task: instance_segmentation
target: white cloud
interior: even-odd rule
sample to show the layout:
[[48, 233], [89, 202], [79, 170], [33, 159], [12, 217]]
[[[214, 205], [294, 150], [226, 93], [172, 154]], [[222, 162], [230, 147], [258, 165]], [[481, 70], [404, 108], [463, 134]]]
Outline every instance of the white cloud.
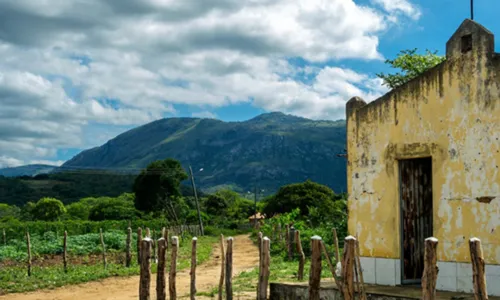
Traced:
[[[398, 14], [399, 13], [407, 16], [415, 20], [419, 19], [421, 15], [421, 12], [419, 8], [408, 0], [372, 0], [372, 2], [381, 6], [389, 13], [394, 13]], [[394, 15], [390, 15], [389, 18], [393, 23], [396, 19]]]
[[15, 167], [22, 165], [23, 165], [24, 162], [21, 160], [12, 157], [2, 156], [4, 155], [0, 156], [0, 168], [4, 168]]
[[209, 111], [203, 111], [199, 112], [196, 112], [192, 113], [192, 117], [199, 118], [205, 118], [216, 119], [217, 117], [217, 115]]
[[[343, 59], [379, 60], [383, 57], [378, 51], [379, 35], [392, 25], [391, 19], [402, 14], [416, 19], [421, 12], [408, 1], [372, 0], [384, 10], [357, 4], [352, 0], [218, 0], [210, 1], [134, 0], [42, 1], [20, 0], [0, 0], [2, 27], [0, 42], [0, 155], [25, 162], [56, 159], [56, 150], [67, 147], [89, 147], [124, 125], [138, 125], [176, 113], [175, 104], [183, 104], [205, 109], [246, 102], [269, 111], [281, 111], [307, 117], [334, 119], [343, 117], [345, 102], [354, 95], [361, 96], [368, 101], [384, 93], [379, 80], [353, 70], [321, 66], [321, 62], [336, 62]], [[89, 139], [88, 126], [95, 123], [108, 126], [110, 132], [101, 132]], [[316, 64], [297, 67], [285, 59], [299, 57]]]

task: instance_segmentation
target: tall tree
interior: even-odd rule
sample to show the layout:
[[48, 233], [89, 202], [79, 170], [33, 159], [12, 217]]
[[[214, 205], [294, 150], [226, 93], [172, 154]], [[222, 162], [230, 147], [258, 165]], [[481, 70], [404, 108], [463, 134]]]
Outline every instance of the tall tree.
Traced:
[[181, 196], [180, 185], [182, 181], [187, 179], [188, 175], [182, 167], [179, 161], [169, 158], [168, 159], [155, 161], [149, 164], [137, 177], [134, 184], [135, 201], [134, 201], [136, 209], [143, 211], [166, 210], [173, 206], [171, 201]]
[[417, 48], [409, 50], [403, 50], [398, 54], [396, 58], [392, 60], [388, 59], [384, 62], [394, 68], [402, 70], [393, 74], [388, 74], [380, 73], [376, 74], [379, 78], [383, 79], [385, 85], [393, 89], [400, 86], [423, 73], [429, 69], [439, 64], [445, 60], [444, 56], [437, 55], [437, 51], [433, 52], [426, 50], [426, 54], [417, 54]]

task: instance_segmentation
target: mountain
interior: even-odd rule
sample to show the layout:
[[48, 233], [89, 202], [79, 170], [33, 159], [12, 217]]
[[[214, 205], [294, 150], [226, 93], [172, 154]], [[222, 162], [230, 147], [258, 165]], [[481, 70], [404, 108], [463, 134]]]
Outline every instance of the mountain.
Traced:
[[336, 192], [346, 191], [346, 158], [336, 156], [344, 151], [346, 141], [345, 121], [316, 121], [281, 113], [266, 113], [249, 120], [240, 122], [225, 122], [213, 119], [187, 118], [170, 118], [158, 120], [133, 129], [117, 136], [101, 146], [83, 151], [62, 165], [59, 170], [84, 169], [131, 172], [137, 173], [151, 162], [158, 159], [173, 158], [179, 160], [186, 169], [192, 165], [197, 186], [205, 190], [213, 190], [218, 187], [229, 186], [240, 192], [254, 191], [256, 186], [266, 194], [276, 191], [280, 186], [309, 179], [330, 186]]
[[16, 167], [4, 168], [0, 169], [0, 176], [10, 177], [27, 176], [35, 176], [39, 174], [44, 174], [49, 173], [57, 167], [50, 165], [37, 164], [33, 164], [31, 165], [27, 165]]

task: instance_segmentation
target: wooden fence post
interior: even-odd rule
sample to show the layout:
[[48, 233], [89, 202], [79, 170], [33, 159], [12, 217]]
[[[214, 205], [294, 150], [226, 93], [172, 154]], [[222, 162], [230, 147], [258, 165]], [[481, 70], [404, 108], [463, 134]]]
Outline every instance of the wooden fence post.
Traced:
[[30, 235], [28, 231], [26, 233], [27, 251], [28, 256], [27, 258], [27, 262], [28, 276], [31, 276], [31, 272], [32, 264], [31, 260], [32, 260], [31, 254], [31, 250]]
[[311, 263], [309, 279], [309, 290], [308, 292], [309, 296], [309, 300], [320, 300], [319, 290], [320, 292], [321, 268], [322, 270], [321, 261], [321, 237], [317, 236], [313, 236], [311, 239]]
[[300, 232], [301, 231], [297, 230], [295, 232], [295, 240], [296, 244], [297, 252], [299, 255], [299, 259], [298, 276], [298, 280], [301, 281], [303, 280], [304, 271], [305, 259], [305, 254], [304, 254], [301, 242], [300, 236]]
[[64, 231], [63, 246], [63, 258], [64, 272], [67, 273], [67, 231]]
[[295, 229], [293, 225], [289, 227], [289, 239], [288, 237], [289, 242], [288, 247], [288, 251], [289, 259], [292, 260], [294, 255], [294, 245], [295, 233]]
[[338, 237], [336, 228], [333, 228], [334, 242], [335, 249], [335, 253], [336, 265], [339, 261], [340, 262], [341, 257], [340, 259], [339, 244]]
[[344, 298], [344, 300], [354, 300], [354, 278], [353, 273], [355, 257], [355, 246], [356, 240], [353, 236], [349, 236], [345, 238], [343, 259], [342, 260], [342, 276], [343, 280], [342, 287]]
[[153, 228], [152, 233], [152, 237], [151, 235], [152, 243], [152, 260], [155, 262], [157, 262], [156, 248], [158, 247], [156, 247], [155, 232]]
[[161, 237], [158, 241], [158, 254], [157, 277], [157, 282], [156, 286], [157, 296], [157, 300], [166, 300], [166, 278], [165, 274], [166, 266], [166, 241], [164, 237]]
[[100, 228], [100, 239], [102, 248], [103, 264], [105, 269], [107, 268], [106, 253], [104, 241], [103, 235], [102, 228]]
[[226, 299], [228, 300], [232, 300], [233, 296], [232, 285], [232, 269], [233, 257], [232, 253], [233, 249], [233, 239], [234, 238], [230, 237], [227, 240], [226, 261], [226, 267], [225, 274], [226, 278], [225, 282], [226, 288]]
[[141, 242], [141, 252], [140, 250], [141, 258], [140, 274], [139, 295], [139, 300], [150, 300], [150, 294], [151, 272], [150, 264], [151, 248], [152, 240], [146, 236]]
[[359, 240], [357, 236], [356, 237], [356, 241], [355, 245], [356, 247], [355, 252], [357, 265], [359, 269], [359, 278], [361, 285], [361, 300], [367, 300], [367, 297], [364, 284], [363, 272], [360, 259], [360, 253]]
[[264, 237], [262, 241], [262, 248], [260, 268], [259, 280], [259, 284], [258, 289], [259, 293], [257, 299], [260, 300], [267, 300], [267, 288], [269, 279], [270, 271], [270, 240], [268, 237]]
[[169, 292], [170, 298], [171, 300], [175, 300], [176, 298], [176, 278], [177, 262], [178, 246], [179, 248], [178, 241], [178, 237], [173, 235], [172, 239], [172, 243], [171, 262], [169, 278]]
[[289, 224], [286, 224], [285, 227], [285, 244], [288, 254], [288, 260], [290, 260], [292, 259], [289, 251], [290, 246], [290, 242], [289, 229], [290, 228]]
[[474, 294], [475, 300], [487, 300], [488, 298], [487, 287], [485, 275], [485, 265], [481, 243], [481, 241], [477, 238], [471, 238], [469, 241], [469, 246], [472, 266], [473, 274], [473, 278]]
[[334, 278], [335, 283], [340, 290], [341, 288], [341, 283], [340, 283], [335, 275], [335, 269], [333, 265], [329, 254], [328, 253], [327, 249], [323, 241], [321, 239], [321, 248], [324, 254], [327, 261], [328, 266], [332, 274], [333, 280]]
[[7, 245], [6, 236], [6, 232], [4, 227], [3, 232], [3, 240], [5, 247]]
[[193, 300], [196, 298], [196, 275], [197, 255], [197, 237], [193, 237], [192, 239], [192, 243], [191, 264], [191, 269], [190, 273], [191, 277], [190, 294], [190, 299]]
[[436, 285], [438, 272], [437, 261], [437, 249], [438, 241], [435, 237], [432, 237], [425, 239], [424, 269], [422, 279], [422, 300], [432, 300], [436, 299]]
[[131, 227], [128, 227], [127, 230], [126, 247], [126, 267], [130, 267], [131, 263], [131, 245], [132, 231]]
[[140, 266], [141, 264], [141, 256], [140, 251], [141, 251], [142, 233], [142, 229], [140, 226], [137, 231], [137, 261]]
[[278, 239], [281, 245], [282, 237], [282, 230], [281, 223], [278, 223], [277, 226]]
[[221, 272], [219, 284], [219, 290], [218, 292], [219, 300], [222, 300], [223, 296], [223, 292], [225, 276], [225, 256], [224, 237], [222, 233], [220, 237], [221, 258]]

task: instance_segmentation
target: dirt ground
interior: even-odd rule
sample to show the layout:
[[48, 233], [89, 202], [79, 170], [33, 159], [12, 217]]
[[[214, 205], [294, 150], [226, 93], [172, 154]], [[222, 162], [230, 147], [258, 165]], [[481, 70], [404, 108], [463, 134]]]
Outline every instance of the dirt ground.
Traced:
[[[128, 277], [108, 278], [100, 281], [68, 286], [63, 287], [51, 290], [42, 290], [28, 293], [8, 294], [0, 297], [0, 300], [76, 300], [117, 300], [138, 299], [139, 277], [137, 276]], [[233, 248], [233, 277], [244, 271], [253, 269], [258, 266], [258, 248], [253, 244], [248, 235], [241, 235], [234, 237]], [[197, 267], [196, 278], [198, 292], [208, 292], [219, 285], [219, 281], [221, 268], [220, 265], [220, 248], [217, 244], [210, 259]], [[178, 298], [189, 298], [190, 280], [189, 270], [188, 269], [178, 272], [176, 280], [177, 284], [177, 292]], [[152, 274], [151, 291], [151, 299], [156, 299], [156, 274]], [[239, 295], [234, 295], [234, 299], [255, 299], [255, 293], [243, 293]], [[197, 299], [211, 299], [207, 297], [197, 297]], [[168, 297], [168, 285], [167, 287], [167, 299]]]

